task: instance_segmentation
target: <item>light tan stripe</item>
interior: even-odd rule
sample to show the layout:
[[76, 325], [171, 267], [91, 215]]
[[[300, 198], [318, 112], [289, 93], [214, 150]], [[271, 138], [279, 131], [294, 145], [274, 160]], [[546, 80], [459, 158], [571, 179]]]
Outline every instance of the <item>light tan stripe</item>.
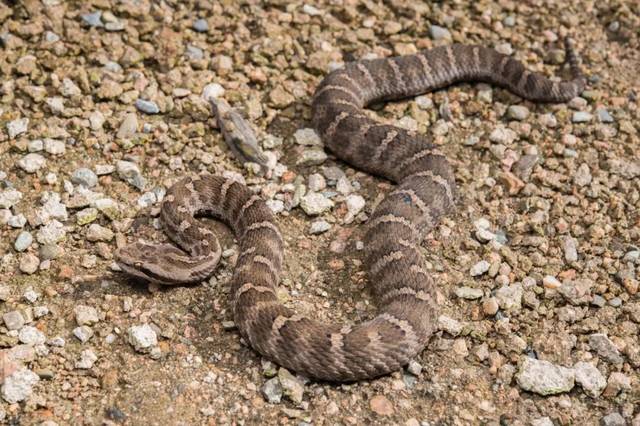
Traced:
[[372, 160], [375, 162], [379, 160], [382, 156], [382, 155], [386, 150], [388, 146], [398, 135], [398, 131], [394, 130], [390, 130], [386, 133], [385, 137], [380, 144], [376, 149], [375, 153]]
[[325, 137], [328, 139], [332, 139], [339, 124], [349, 116], [349, 112], [343, 111], [336, 116], [327, 128], [325, 132]]
[[498, 70], [498, 74], [500, 77], [504, 77], [504, 72], [506, 65], [510, 58], [509, 56], [504, 56], [501, 60], [499, 64]]
[[344, 99], [333, 99], [328, 102], [328, 103], [338, 105], [343, 105], [350, 106], [356, 109], [360, 109], [362, 107], [361, 106], [357, 104]]
[[328, 85], [323, 87], [315, 93], [314, 97], [318, 97], [323, 93], [327, 91], [332, 90], [342, 92], [348, 95], [359, 103], [361, 102], [359, 95], [355, 93], [343, 86], [333, 85]]
[[480, 57], [479, 52], [480, 54], [480, 49], [477, 45], [472, 48], [473, 59], [476, 72], [479, 72], [481, 66]]
[[447, 45], [446, 49], [445, 49], [449, 63], [450, 67], [447, 67], [447, 74], [448, 80], [453, 80], [455, 72], [458, 66], [457, 61], [454, 54], [453, 49], [451, 45]]
[[418, 339], [413, 327], [408, 321], [401, 319], [397, 318], [389, 313], [383, 313], [378, 317], [385, 320], [403, 330], [408, 341], [412, 341], [417, 343]]
[[527, 83], [528, 78], [531, 74], [531, 72], [530, 71], [525, 69], [520, 78], [517, 84], [517, 88], [522, 92], [524, 92], [526, 83]]
[[392, 290], [388, 292], [381, 298], [380, 303], [381, 306], [388, 304], [390, 300], [403, 295], [409, 295], [419, 300], [427, 302], [431, 300], [430, 294], [422, 290], [417, 292], [413, 288], [409, 287], [404, 287]]
[[416, 264], [412, 264], [410, 268], [410, 272], [421, 274], [428, 276], [427, 272], [420, 266]]
[[376, 82], [368, 69], [363, 63], [359, 62], [356, 66], [358, 70], [362, 73], [369, 82], [371, 86], [369, 87], [377, 87], [377, 82]]
[[387, 59], [387, 62], [391, 68], [393, 72], [396, 81], [402, 92], [405, 93], [407, 92], [407, 86], [402, 72], [399, 66], [392, 57], [391, 59]]
[[346, 72], [339, 73], [336, 77], [344, 79], [344, 80], [353, 85], [358, 92], [362, 94], [363, 90], [359, 83], [349, 75], [349, 73], [345, 71]]
[[420, 151], [409, 158], [406, 159], [398, 166], [401, 171], [411, 164], [425, 157], [430, 156], [434, 156], [434, 150], [429, 148], [427, 148]]
[[427, 85], [430, 86], [433, 84], [434, 74], [433, 70], [428, 60], [424, 55], [425, 54], [418, 54], [418, 58], [422, 66], [424, 73]]
[[454, 203], [454, 198], [451, 187], [449, 183], [446, 179], [439, 175], [435, 174], [430, 170], [426, 170], [424, 171], [418, 172], [408, 176], [404, 179], [408, 179], [416, 177], [429, 177], [431, 180], [440, 185], [444, 188], [447, 196], [450, 202]]
[[257, 202], [262, 200], [260, 196], [253, 194], [249, 199], [240, 209], [240, 210], [235, 221], [234, 227], [237, 228], [239, 224], [242, 220], [244, 217], [246, 211]]
[[246, 234], [251, 231], [263, 229], [269, 229], [275, 233], [280, 241], [283, 242], [283, 239], [278, 228], [271, 222], [267, 221], [261, 222], [255, 222], [248, 226], [242, 238], [245, 238]]
[[225, 181], [221, 187], [220, 196], [220, 204], [223, 204], [226, 199], [228, 190], [237, 181], [229, 179]]
[[371, 275], [376, 276], [380, 271], [382, 269], [394, 262], [400, 260], [404, 258], [404, 254], [402, 250], [397, 250], [385, 255], [379, 259], [371, 266], [369, 271]]
[[406, 219], [402, 217], [391, 214], [389, 214], [378, 217], [372, 221], [369, 225], [372, 228], [384, 223], [396, 223], [401, 224], [411, 229], [412, 232], [417, 234], [418, 232], [414, 225]]
[[271, 261], [271, 260], [265, 257], [260, 255], [257, 255], [253, 257], [253, 262], [255, 263], [259, 263], [264, 265], [267, 266], [270, 271], [276, 279], [279, 277], [279, 272], [278, 270]]

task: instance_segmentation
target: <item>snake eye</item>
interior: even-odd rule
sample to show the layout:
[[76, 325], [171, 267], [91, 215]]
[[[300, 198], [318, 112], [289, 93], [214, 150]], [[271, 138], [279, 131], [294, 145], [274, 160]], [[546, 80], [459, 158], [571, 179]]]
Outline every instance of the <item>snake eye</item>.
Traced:
[[134, 263], [134, 266], [137, 268], [141, 268], [142, 266], [142, 262], [138, 261]]

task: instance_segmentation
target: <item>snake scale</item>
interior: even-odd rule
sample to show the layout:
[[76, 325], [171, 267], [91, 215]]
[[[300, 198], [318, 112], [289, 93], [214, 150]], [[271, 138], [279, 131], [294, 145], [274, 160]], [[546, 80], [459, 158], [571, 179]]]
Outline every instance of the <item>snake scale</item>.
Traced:
[[168, 236], [178, 247], [168, 243], [157, 245], [137, 242], [117, 250], [116, 259], [122, 270], [129, 274], [166, 285], [201, 281], [211, 274], [219, 261], [221, 248], [216, 236], [193, 217], [200, 214], [216, 217], [230, 225], [239, 243], [239, 255], [232, 278], [231, 293], [235, 322], [241, 334], [253, 349], [284, 367], [313, 378], [332, 381], [352, 381], [376, 377], [399, 369], [422, 351], [435, 327], [437, 308], [433, 278], [427, 273], [419, 247], [424, 236], [454, 204], [455, 192], [454, 176], [445, 157], [427, 136], [375, 121], [364, 114], [363, 108], [374, 103], [414, 96], [458, 82], [482, 81], [504, 87], [522, 98], [540, 102], [563, 102], [581, 94], [586, 82], [568, 38], [564, 47], [572, 75], [571, 81], [553, 81], [538, 73], [530, 72], [518, 61], [489, 48], [456, 44], [434, 48], [411, 55], [353, 62], [327, 75], [316, 90], [312, 104], [313, 125], [325, 144], [337, 157], [358, 168], [388, 179], [397, 185], [375, 209], [367, 222], [364, 240], [364, 267], [380, 312], [372, 319], [356, 325], [326, 324], [298, 314], [281, 304], [275, 294], [282, 270], [284, 242], [273, 215], [263, 200], [241, 183], [210, 175], [183, 179], [170, 188], [162, 204], [161, 218]]

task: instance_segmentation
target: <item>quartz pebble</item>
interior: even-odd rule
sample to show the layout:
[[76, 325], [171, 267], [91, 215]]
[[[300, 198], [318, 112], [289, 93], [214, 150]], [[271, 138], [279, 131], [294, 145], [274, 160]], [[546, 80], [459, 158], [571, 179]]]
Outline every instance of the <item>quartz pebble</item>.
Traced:
[[575, 373], [572, 369], [553, 364], [551, 362], [524, 357], [516, 377], [518, 385], [524, 390], [544, 395], [552, 395], [570, 391], [574, 387], [575, 379]]
[[157, 345], [157, 336], [155, 331], [147, 324], [142, 324], [144, 325], [130, 327], [127, 332], [127, 338], [129, 343], [133, 346], [136, 351], [141, 352], [146, 352], [150, 351], [153, 346]]

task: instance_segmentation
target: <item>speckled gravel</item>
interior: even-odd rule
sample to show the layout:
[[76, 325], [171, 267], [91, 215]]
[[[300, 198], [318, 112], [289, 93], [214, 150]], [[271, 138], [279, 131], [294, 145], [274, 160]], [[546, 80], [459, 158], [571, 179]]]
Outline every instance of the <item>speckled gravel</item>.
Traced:
[[[321, 1], [317, 2], [182, 2], [118, 1], [68, 2], [51, 0], [0, 3], [0, 372], [0, 424], [389, 424], [640, 425], [640, 175], [639, 44], [640, 8], [632, 1], [508, 2]], [[429, 131], [453, 164], [459, 186], [459, 208], [426, 237], [423, 247], [442, 307], [434, 336], [426, 350], [403, 370], [369, 382], [341, 385], [311, 382], [258, 356], [237, 333], [228, 300], [229, 280], [239, 249], [222, 226], [224, 253], [220, 268], [203, 285], [163, 289], [124, 278], [113, 261], [114, 249], [135, 239], [160, 240], [158, 211], [167, 188], [183, 175], [209, 172], [240, 180], [265, 199], [277, 217], [286, 241], [285, 273], [277, 295], [287, 306], [324, 321], [362, 321], [374, 312], [361, 267], [363, 223], [391, 185], [336, 160], [310, 127], [310, 97], [323, 75], [351, 60], [405, 54], [451, 42], [479, 43], [515, 57], [547, 75], [562, 74], [561, 37], [572, 34], [590, 80], [586, 92], [564, 105], [537, 105], [485, 84], [465, 84], [373, 109], [380, 120], [421, 132]], [[267, 178], [256, 165], [237, 163], [215, 126], [208, 98], [224, 98], [251, 122], [272, 166]]]

